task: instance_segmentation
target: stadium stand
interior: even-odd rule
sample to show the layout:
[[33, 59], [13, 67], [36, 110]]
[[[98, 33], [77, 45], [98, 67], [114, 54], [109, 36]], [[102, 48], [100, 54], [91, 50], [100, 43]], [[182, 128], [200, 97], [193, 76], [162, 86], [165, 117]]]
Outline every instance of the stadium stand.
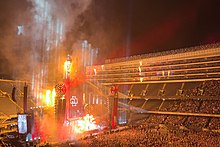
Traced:
[[[23, 113], [23, 96], [24, 98], [23, 90], [24, 82], [22, 83], [21, 81], [5, 80], [1, 79], [0, 82], [0, 134], [1, 134], [18, 131], [17, 130], [17, 114], [22, 113]], [[33, 102], [29, 97], [28, 102], [28, 110], [29, 108], [34, 106]], [[16, 89], [13, 97], [13, 87], [16, 87]]]
[[[189, 48], [150, 54], [107, 60], [104, 65], [100, 65], [88, 66], [86, 70], [87, 79], [91, 82], [98, 81], [102, 87], [109, 88], [113, 85], [118, 85], [119, 92], [118, 97], [120, 103], [124, 103], [119, 99], [128, 99], [128, 103], [119, 106], [121, 110], [123, 109], [125, 113], [118, 115], [123, 115], [127, 114], [127, 122], [131, 127], [123, 131], [97, 136], [93, 138], [85, 140], [93, 145], [104, 145], [107, 143], [112, 145], [111, 141], [115, 141], [114, 144], [122, 145], [155, 146], [167, 145], [190, 146], [215, 146], [220, 138], [220, 129], [219, 125], [220, 119], [220, 65], [220, 43]], [[138, 111], [134, 112], [132, 108], [125, 106], [127, 105], [142, 109], [147, 111]], [[142, 135], [142, 130], [140, 126], [144, 126], [145, 131]], [[210, 144], [201, 140], [204, 139], [210, 141]], [[134, 136], [143, 136], [140, 140]], [[161, 137], [161, 133], [167, 134]], [[91, 72], [95, 69], [96, 73]], [[84, 140], [80, 141], [83, 145]], [[139, 121], [140, 124], [136, 125]]]
[[[87, 82], [85, 88], [85, 103], [88, 104], [88, 108], [97, 109], [96, 113], [100, 116], [108, 114], [112, 109], [112, 100], [118, 98], [118, 121], [119, 127], [106, 133], [98, 135], [91, 136], [78, 142], [79, 145], [104, 146], [109, 145], [132, 146], [216, 146], [220, 139], [220, 60], [220, 44], [212, 44], [210, 45], [200, 46], [189, 48], [149, 54], [115, 59], [107, 59], [104, 65], [95, 65], [86, 67], [86, 74]], [[117, 85], [118, 89], [116, 94], [110, 90]], [[119, 129], [121, 125], [126, 125], [126, 129]]]

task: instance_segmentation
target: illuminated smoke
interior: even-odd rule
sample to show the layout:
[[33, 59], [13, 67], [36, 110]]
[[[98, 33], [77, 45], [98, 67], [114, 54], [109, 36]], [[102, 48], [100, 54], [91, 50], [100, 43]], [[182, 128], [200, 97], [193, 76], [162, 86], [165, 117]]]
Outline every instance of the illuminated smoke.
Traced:
[[46, 86], [52, 86], [47, 84], [50, 83], [54, 85], [57, 83], [51, 83], [57, 80], [62, 80], [62, 78], [58, 75], [63, 72], [62, 63], [63, 61], [61, 57], [65, 55], [65, 51], [64, 48], [63, 43], [65, 39], [65, 35], [74, 25], [76, 19], [80, 14], [86, 10], [90, 3], [90, 0], [61, 0], [63, 1], [57, 0], [29, 0], [33, 5], [32, 13], [33, 15], [33, 23], [31, 24], [32, 44], [32, 52], [33, 50], [32, 59], [32, 65], [34, 68], [32, 75], [32, 85], [33, 83], [32, 89], [34, 92], [34, 97], [37, 98], [37, 106], [39, 103], [39, 95]]
[[[36, 100], [36, 105], [39, 106], [42, 104], [43, 98], [43, 94], [47, 88], [51, 89], [57, 84], [57, 80], [62, 81], [63, 63], [62, 55], [65, 59], [65, 52], [63, 43], [65, 39], [65, 34], [74, 26], [75, 20], [82, 12], [86, 10], [90, 3], [90, 0], [34, 0], [28, 0], [33, 4], [33, 8], [31, 10], [31, 14], [33, 15], [30, 27], [29, 33], [31, 45], [31, 58], [30, 62], [33, 69], [32, 76], [31, 80], [32, 86], [33, 95]], [[43, 138], [44, 137], [46, 141], [47, 136], [56, 136], [56, 125], [53, 112], [48, 112], [42, 119], [41, 133]], [[47, 104], [51, 102], [51, 99], [49, 99], [49, 93], [48, 91], [46, 99]], [[52, 99], [52, 104], [54, 103], [54, 99]]]
[[[65, 33], [70, 30], [73, 26], [77, 17], [87, 9], [87, 8], [90, 4], [91, 0], [61, 0], [63, 1], [57, 0], [28, 0], [33, 3], [34, 7], [33, 11], [35, 20], [35, 27], [34, 25], [35, 30], [34, 30], [36, 34], [35, 33], [36, 40], [41, 38], [42, 40], [42, 36], [43, 34], [47, 42], [45, 43], [48, 43], [46, 48], [48, 50], [50, 46], [47, 46], [50, 44], [54, 44], [57, 48], [59, 41], [63, 40], [65, 36]], [[39, 31], [43, 31], [44, 34], [37, 32]], [[53, 43], [49, 42], [51, 41], [55, 41]]]
[[55, 80], [57, 74], [62, 74], [63, 71], [61, 63], [63, 64], [61, 57], [65, 58], [66, 53], [64, 53], [66, 48], [63, 44], [67, 32], [74, 28], [76, 23], [75, 20], [80, 15], [87, 9], [90, 4], [91, 0], [21, 0], [14, 0], [10, 1], [0, 1], [0, 7], [2, 11], [0, 19], [1, 23], [0, 38], [0, 49], [1, 58], [5, 62], [0, 64], [5, 65], [5, 66], [1, 68], [3, 74], [7, 75], [11, 74], [10, 78], [22, 80], [31, 81], [32, 85], [31, 90], [35, 90], [34, 95], [35, 97], [39, 97], [41, 89], [45, 86], [45, 84]]
[[47, 141], [54, 141], [56, 140], [56, 136], [57, 128], [55, 119], [54, 110], [52, 107], [50, 108], [38, 108], [33, 110], [34, 118], [34, 125], [32, 129], [32, 137], [35, 138], [40, 138], [41, 140], [41, 142]]

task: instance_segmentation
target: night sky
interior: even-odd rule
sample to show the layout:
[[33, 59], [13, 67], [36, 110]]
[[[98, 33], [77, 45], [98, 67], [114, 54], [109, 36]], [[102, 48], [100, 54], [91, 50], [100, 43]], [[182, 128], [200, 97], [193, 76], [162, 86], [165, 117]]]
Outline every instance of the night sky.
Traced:
[[182, 48], [199, 45], [218, 42], [220, 41], [220, 1], [215, 0], [209, 1], [201, 1], [197, 0], [187, 1], [178, 1], [174, 0], [164, 1], [131, 0], [111, 0], [107, 1], [95, 0], [89, 12], [84, 18], [85, 21], [84, 26], [88, 36], [92, 43], [94, 42], [95, 46], [102, 48], [101, 52], [105, 57], [110, 58], [128, 56], [174, 49]]
[[[72, 11], [69, 12], [69, 15], [65, 15], [65, 19], [74, 19], [74, 23], [71, 24], [71, 26], [65, 33], [66, 38], [64, 42], [66, 48], [71, 48], [72, 44], [78, 40], [87, 40], [91, 43], [93, 47], [100, 48], [99, 57], [100, 63], [106, 59], [129, 56], [182, 48], [218, 42], [220, 41], [220, 0], [176, 0], [160, 1], [156, 0], [152, 1], [146, 0], [83, 0], [89, 4], [88, 7], [81, 13], [74, 15], [79, 8], [77, 0], [47, 0], [49, 1], [53, 1], [53, 4], [57, 4], [56, 8], [63, 5], [62, 11], [54, 11], [62, 14], [65, 10], [65, 4], [69, 1], [74, 2], [71, 5]], [[10, 60], [5, 53], [9, 49], [8, 42], [12, 36], [16, 34], [16, 25], [24, 21], [27, 23], [32, 18], [30, 11], [34, 6], [33, 5], [32, 0], [0, 0], [0, 52], [1, 68], [6, 67], [5, 63], [10, 64]]]

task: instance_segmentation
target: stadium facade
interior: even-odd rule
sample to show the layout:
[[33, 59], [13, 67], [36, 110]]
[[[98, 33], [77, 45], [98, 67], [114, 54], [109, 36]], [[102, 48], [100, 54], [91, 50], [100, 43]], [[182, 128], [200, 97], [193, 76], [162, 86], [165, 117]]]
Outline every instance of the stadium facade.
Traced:
[[[81, 70], [85, 73], [86, 77], [81, 77], [86, 79], [82, 85], [78, 86], [80, 93], [77, 99], [81, 99], [85, 113], [93, 114], [99, 123], [105, 123], [109, 124], [113, 122], [117, 124], [128, 124], [143, 118], [152, 121], [156, 122], [167, 127], [177, 127], [186, 129], [203, 130], [210, 130], [219, 131], [220, 129], [220, 80], [220, 44], [212, 44], [210, 45], [200, 46], [162, 52], [140, 55], [129, 57], [105, 60], [105, 64], [100, 65], [82, 64], [86, 68]], [[22, 92], [17, 93], [19, 98], [16, 103], [11, 96], [11, 91], [13, 87], [13, 81], [1, 80], [0, 102], [0, 130], [2, 134], [6, 130], [13, 129], [17, 129], [16, 114], [22, 111]], [[25, 82], [17, 82], [21, 85], [17, 85], [21, 90]], [[29, 98], [29, 109], [34, 103]]]
[[[143, 118], [155, 118], [162, 117], [160, 123], [169, 125], [169, 119], [177, 118], [176, 125], [192, 128], [193, 125], [198, 125], [199, 121], [202, 125], [193, 129], [210, 129], [219, 130], [219, 123], [220, 93], [219, 89], [220, 83], [220, 48], [219, 44], [210, 44], [212, 45], [207, 45], [181, 49], [162, 52], [115, 59], [105, 61], [105, 64], [101, 65], [87, 66], [86, 71], [88, 85], [93, 90], [88, 90], [86, 97], [86, 103], [96, 106], [105, 104], [106, 108], [103, 113], [104, 115], [108, 110], [108, 114], [113, 113], [112, 103], [113, 99], [111, 89], [116, 86], [118, 90], [117, 99], [118, 97], [118, 109], [117, 120], [119, 124], [128, 123]], [[217, 127], [212, 128], [213, 123], [217, 123]]]

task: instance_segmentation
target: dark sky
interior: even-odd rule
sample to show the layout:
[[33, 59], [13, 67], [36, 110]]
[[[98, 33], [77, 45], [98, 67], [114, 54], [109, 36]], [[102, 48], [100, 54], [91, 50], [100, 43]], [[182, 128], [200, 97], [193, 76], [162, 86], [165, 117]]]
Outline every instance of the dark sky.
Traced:
[[[59, 1], [63, 1], [63, 8], [67, 1], [75, 2], [72, 6], [73, 11], [69, 12], [69, 15], [65, 15], [65, 19], [75, 19], [74, 23], [71, 28], [66, 34], [66, 39], [64, 43], [66, 48], [70, 48], [74, 42], [80, 39], [87, 39], [92, 45], [94, 47], [100, 48], [100, 62], [107, 58], [112, 58], [129, 56], [161, 51], [188, 47], [218, 42], [220, 41], [220, 0], [165, 0], [114, 0], [83, 0], [90, 3], [89, 7], [82, 13], [78, 15], [74, 15], [78, 9], [77, 0], [48, 0], [48, 1], [54, 3], [59, 2], [56, 7], [61, 6]], [[8, 45], [5, 40], [9, 40], [12, 38], [9, 36], [16, 32], [15, 29], [20, 20], [25, 20], [27, 23], [31, 18], [31, 13], [29, 12], [33, 6], [30, 0], [0, 0], [0, 51], [1, 55], [0, 60], [2, 60], [3, 56], [2, 52], [6, 52]], [[62, 11], [53, 11], [57, 13], [62, 13]], [[65, 11], [65, 8], [60, 9]]]
[[85, 21], [84, 25], [82, 27], [86, 33], [85, 36], [97, 47], [101, 48], [101, 53], [104, 57], [109, 58], [119, 57], [142, 54], [152, 52], [175, 49], [210, 43], [219, 42], [220, 40], [220, 1], [216, 0], [202, 0], [186, 0], [182, 1], [174, 0], [163, 1], [135, 0], [111, 0], [107, 1], [99, 0], [94, 0], [89, 10], [85, 12], [81, 19]]

